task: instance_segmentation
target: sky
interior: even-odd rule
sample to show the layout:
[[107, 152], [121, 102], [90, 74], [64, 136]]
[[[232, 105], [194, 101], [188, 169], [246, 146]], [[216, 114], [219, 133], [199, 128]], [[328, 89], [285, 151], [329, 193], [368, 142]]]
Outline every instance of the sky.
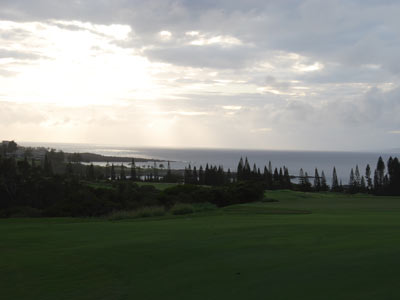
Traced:
[[147, 0], [0, 0], [0, 139], [33, 142], [91, 143], [140, 146], [310, 150], [378, 150], [400, 148], [400, 2], [393, 0], [303, 0], [245, 0]]

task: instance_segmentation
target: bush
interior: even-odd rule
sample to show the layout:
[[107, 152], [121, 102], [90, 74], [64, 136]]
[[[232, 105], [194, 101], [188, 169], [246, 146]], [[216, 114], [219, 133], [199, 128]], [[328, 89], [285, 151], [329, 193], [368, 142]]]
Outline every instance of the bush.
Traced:
[[176, 203], [170, 210], [173, 215], [181, 215], [194, 213], [195, 209], [191, 204], [180, 203]]
[[160, 206], [155, 206], [151, 207], [145, 207], [135, 210], [126, 211], [124, 210], [112, 212], [108, 217], [109, 220], [115, 220], [130, 219], [141, 218], [152, 217], [161, 216], [165, 215], [166, 212], [164, 207]]
[[209, 202], [204, 202], [206, 203], [196, 203], [192, 204], [193, 207], [195, 212], [199, 212], [206, 211], [216, 210], [217, 208], [217, 206], [216, 205]]
[[14, 207], [0, 211], [0, 217], [23, 218], [27, 217], [28, 218], [42, 217], [42, 211], [38, 209], [30, 207], [24, 206], [17, 206], [19, 207]]

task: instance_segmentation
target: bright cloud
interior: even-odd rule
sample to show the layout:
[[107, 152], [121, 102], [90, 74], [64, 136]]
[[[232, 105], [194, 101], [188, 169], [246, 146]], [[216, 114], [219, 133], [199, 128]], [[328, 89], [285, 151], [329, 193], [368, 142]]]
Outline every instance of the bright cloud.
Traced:
[[182, 1], [151, 0], [147, 1], [45, 1], [5, 0], [0, 3], [0, 110], [0, 135], [4, 138], [22, 140], [118, 143], [144, 145], [310, 149], [370, 149], [374, 147], [399, 148], [399, 142], [394, 137], [400, 127], [400, 63], [397, 56], [400, 51], [400, 4], [390, 1], [253, 1]]

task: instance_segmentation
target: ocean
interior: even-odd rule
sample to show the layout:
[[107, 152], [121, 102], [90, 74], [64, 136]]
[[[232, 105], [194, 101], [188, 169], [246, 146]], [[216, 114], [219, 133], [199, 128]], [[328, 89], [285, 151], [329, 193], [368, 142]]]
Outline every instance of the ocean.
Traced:
[[[370, 164], [373, 173], [380, 155], [386, 162], [390, 156], [399, 156], [398, 153], [351, 152], [305, 151], [251, 150], [225, 149], [198, 149], [190, 148], [186, 149], [180, 148], [175, 149], [169, 148], [148, 148], [120, 146], [108, 146], [92, 144], [43, 143], [27, 143], [19, 142], [23, 146], [37, 147], [42, 146], [66, 152], [87, 152], [111, 156], [149, 158], [158, 159], [162, 161], [157, 163], [158, 167], [161, 163], [165, 168], [167, 165], [167, 161], [171, 161], [171, 168], [176, 169], [182, 169], [190, 165], [199, 168], [201, 164], [204, 168], [207, 163], [212, 165], [223, 166], [225, 170], [232, 169], [230, 170], [235, 171], [241, 157], [247, 157], [252, 168], [254, 163], [262, 170], [271, 161], [273, 168], [286, 166], [289, 170], [290, 175], [298, 175], [301, 168], [311, 176], [313, 176], [315, 168], [318, 168], [319, 173], [324, 172], [329, 183], [331, 180], [333, 168], [335, 165], [339, 179], [345, 184], [348, 184], [350, 170], [358, 164], [361, 174], [365, 173], [366, 164]], [[146, 162], [142, 163], [137, 163], [138, 166], [145, 167], [153, 166], [153, 162]]]

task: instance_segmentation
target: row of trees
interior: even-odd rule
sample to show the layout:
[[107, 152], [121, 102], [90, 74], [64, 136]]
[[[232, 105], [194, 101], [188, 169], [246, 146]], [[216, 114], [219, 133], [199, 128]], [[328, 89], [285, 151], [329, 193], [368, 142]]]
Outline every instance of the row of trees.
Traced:
[[[262, 181], [266, 189], [297, 189], [303, 191], [313, 191], [317, 192], [324, 191], [340, 192], [359, 193], [371, 193], [381, 195], [400, 195], [400, 163], [397, 157], [390, 157], [387, 163], [387, 169], [381, 156], [379, 157], [375, 171], [372, 176], [372, 170], [369, 164], [366, 166], [365, 175], [361, 175], [358, 165], [350, 170], [350, 176], [348, 185], [343, 185], [337, 174], [336, 167], [333, 168], [331, 186], [328, 185], [324, 171], [320, 173], [316, 167], [314, 176], [310, 176], [301, 168], [298, 176], [289, 175], [289, 170], [285, 167], [272, 171], [271, 161], [266, 168], [265, 166], [263, 172], [254, 164], [252, 170], [246, 156], [245, 161], [241, 158], [238, 165], [236, 174], [233, 174], [232, 180], [243, 181]], [[290, 181], [296, 177], [299, 181], [295, 184]]]
[[[172, 188], [160, 191], [153, 186], [145, 185], [141, 186], [130, 180], [107, 181], [96, 185], [83, 181], [79, 176], [67, 174], [57, 174], [52, 171], [50, 160], [47, 156], [41, 164], [35, 161], [17, 160], [13, 157], [4, 157], [0, 156], [0, 217], [17, 216], [97, 216], [106, 214], [116, 210], [131, 210], [146, 206], [163, 206], [168, 209], [177, 203], [209, 202], [218, 206], [255, 201], [262, 199], [263, 195], [263, 186], [253, 182], [244, 182], [215, 187], [205, 187], [193, 185], [178, 185]], [[92, 168], [88, 166], [89, 174]]]
[[400, 195], [400, 163], [397, 157], [389, 157], [387, 164], [387, 169], [383, 158], [379, 157], [373, 176], [370, 165], [367, 165], [365, 171], [365, 176], [360, 174], [358, 166], [355, 167], [355, 169], [351, 169], [348, 187], [349, 192], [354, 193], [361, 192], [365, 192], [377, 194], [382, 195]]

